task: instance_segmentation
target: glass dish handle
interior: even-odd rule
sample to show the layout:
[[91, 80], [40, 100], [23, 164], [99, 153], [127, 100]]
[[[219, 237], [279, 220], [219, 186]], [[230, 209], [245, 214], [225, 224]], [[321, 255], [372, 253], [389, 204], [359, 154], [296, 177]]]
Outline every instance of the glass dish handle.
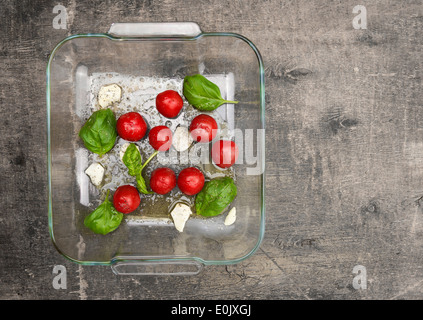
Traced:
[[198, 36], [202, 32], [198, 24], [194, 22], [164, 22], [160, 23], [113, 23], [109, 29], [108, 34], [117, 37], [193, 37]]
[[154, 258], [145, 260], [126, 258], [118, 258], [111, 264], [112, 271], [117, 275], [179, 275], [183, 276], [190, 275], [196, 275], [202, 270], [203, 264], [193, 260], [179, 260], [175, 259], [167, 260], [154, 260]]

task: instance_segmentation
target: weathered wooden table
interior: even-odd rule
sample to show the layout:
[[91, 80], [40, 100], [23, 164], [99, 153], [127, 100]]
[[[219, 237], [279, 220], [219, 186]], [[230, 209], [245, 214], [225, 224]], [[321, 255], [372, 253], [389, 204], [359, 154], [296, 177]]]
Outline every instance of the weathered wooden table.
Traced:
[[[2, 74], [0, 81], [0, 187], [1, 203], [0, 228], [0, 299], [336, 299], [423, 299], [423, 86], [423, 1], [251, 1], [86, 1], [11, 1], [1, 0], [0, 63]], [[260, 49], [266, 68], [266, 234], [260, 249], [252, 257], [237, 265], [206, 267], [199, 275], [190, 277], [161, 277], [115, 276], [108, 267], [88, 267], [77, 265], [63, 258], [52, 246], [48, 231], [47, 208], [47, 181], [45, 73], [49, 53], [62, 38], [75, 33], [106, 32], [113, 22], [140, 22], [197, 21], [204, 31], [225, 31], [239, 33], [250, 39]], [[65, 289], [54, 289], [54, 268], [59, 265], [66, 267], [67, 285]], [[64, 29], [55, 29], [63, 24], [53, 7], [62, 4], [68, 14]]]

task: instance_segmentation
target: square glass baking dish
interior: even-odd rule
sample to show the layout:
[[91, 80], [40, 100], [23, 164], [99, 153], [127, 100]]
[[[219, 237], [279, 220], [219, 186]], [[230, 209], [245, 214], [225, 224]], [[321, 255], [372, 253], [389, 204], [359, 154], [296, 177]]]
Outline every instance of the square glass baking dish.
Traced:
[[[185, 275], [198, 273], [204, 265], [237, 263], [251, 256], [258, 248], [264, 236], [265, 214], [265, 136], [264, 69], [260, 53], [251, 41], [240, 35], [232, 33], [205, 33], [194, 22], [113, 24], [107, 33], [79, 34], [67, 37], [54, 48], [49, 58], [47, 70], [48, 195], [49, 230], [53, 244], [62, 255], [75, 262], [85, 265], [110, 265], [116, 274], [160, 274]], [[102, 161], [107, 161], [105, 180], [99, 189], [93, 186], [84, 171], [90, 163], [100, 160], [84, 148], [78, 134], [81, 127], [96, 107], [96, 95], [101, 84], [118, 83], [123, 91], [121, 103], [114, 107], [116, 118], [125, 111], [135, 110], [144, 115], [150, 127], [161, 122], [175, 129], [179, 124], [188, 125], [190, 120], [199, 113], [185, 101], [184, 110], [177, 119], [162, 119], [155, 112], [153, 96], [166, 89], [174, 89], [182, 93], [182, 82], [185, 75], [202, 74], [218, 85], [224, 99], [240, 101], [237, 105], [227, 104], [210, 113], [218, 120], [221, 137], [234, 138], [240, 148], [240, 155], [235, 165], [226, 171], [218, 170], [208, 159], [207, 148], [196, 150], [195, 156], [183, 159], [177, 153], [158, 155], [145, 170], [146, 177], [156, 167], [167, 161], [177, 174], [184, 167], [195, 165], [202, 169], [207, 179], [227, 175], [235, 179], [239, 193], [229, 207], [236, 207], [237, 217], [234, 224], [227, 226], [223, 223], [229, 208], [219, 216], [207, 219], [194, 216], [187, 221], [183, 232], [176, 231], [168, 211], [174, 203], [180, 200], [193, 206], [195, 197], [184, 196], [176, 187], [171, 197], [142, 195], [140, 210], [133, 214], [125, 215], [118, 229], [106, 235], [95, 234], [83, 225], [83, 219], [103, 201], [106, 188], [112, 191], [118, 186], [121, 167], [119, 149], [125, 141], [118, 138], [115, 147]], [[147, 143], [139, 142], [144, 160], [152, 152]]]

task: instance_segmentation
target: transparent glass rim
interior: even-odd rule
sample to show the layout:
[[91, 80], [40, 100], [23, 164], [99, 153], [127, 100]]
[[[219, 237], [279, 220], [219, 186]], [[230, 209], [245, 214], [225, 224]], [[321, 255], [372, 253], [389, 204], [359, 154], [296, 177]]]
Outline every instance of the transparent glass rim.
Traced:
[[57, 246], [54, 235], [53, 224], [52, 198], [51, 149], [51, 127], [50, 116], [51, 104], [50, 89], [51, 79], [50, 72], [52, 61], [57, 50], [65, 43], [73, 39], [80, 38], [106, 38], [115, 41], [195, 41], [201, 38], [210, 36], [233, 37], [240, 39], [247, 43], [255, 53], [259, 64], [260, 82], [260, 116], [261, 128], [265, 129], [265, 85], [264, 66], [262, 57], [256, 46], [247, 38], [237, 33], [221, 32], [203, 32], [193, 37], [181, 37], [177, 36], [167, 37], [119, 37], [113, 36], [107, 33], [93, 33], [75, 34], [65, 38], [57, 44], [50, 54], [46, 70], [46, 95], [47, 117], [47, 153], [48, 197], [48, 222], [50, 238], [57, 251], [63, 256], [69, 260], [82, 265], [94, 265], [111, 266], [118, 262], [134, 262], [138, 261], [149, 262], [177, 262], [192, 261], [206, 265], [226, 265], [239, 263], [253, 255], [258, 249], [263, 241], [265, 229], [265, 178], [266, 174], [265, 157], [265, 135], [263, 130], [261, 138], [263, 142], [261, 146], [262, 162], [262, 172], [260, 224], [260, 232], [256, 243], [252, 250], [240, 258], [228, 260], [206, 260], [199, 257], [192, 256], [186, 257], [154, 257], [132, 256], [128, 258], [113, 257], [112, 259], [105, 261], [96, 261], [80, 260], [70, 257]]

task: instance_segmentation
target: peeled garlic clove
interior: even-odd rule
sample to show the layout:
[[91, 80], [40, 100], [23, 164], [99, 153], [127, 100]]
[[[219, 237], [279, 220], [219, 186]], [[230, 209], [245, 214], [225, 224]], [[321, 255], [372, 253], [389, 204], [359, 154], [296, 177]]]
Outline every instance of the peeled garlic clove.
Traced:
[[192, 213], [190, 207], [184, 204], [180, 203], [178, 203], [174, 208], [171, 213], [175, 227], [179, 232], [183, 232], [184, 227], [186, 222], [189, 218]]
[[122, 89], [119, 85], [115, 84], [110, 84], [101, 87], [98, 94], [98, 101], [99, 105], [103, 108], [105, 108], [117, 102], [120, 102], [122, 95]]
[[172, 143], [175, 149], [179, 152], [185, 151], [186, 150], [190, 147], [193, 142], [193, 140], [190, 133], [188, 127], [178, 126], [173, 134], [172, 139]]
[[99, 186], [101, 183], [103, 179], [104, 175], [104, 171], [105, 171], [102, 165], [98, 163], [92, 163], [85, 171], [86, 174], [90, 177], [91, 181], [95, 186]]
[[234, 206], [229, 212], [226, 217], [224, 223], [224, 224], [228, 226], [233, 224], [235, 222], [236, 218], [236, 209]]

